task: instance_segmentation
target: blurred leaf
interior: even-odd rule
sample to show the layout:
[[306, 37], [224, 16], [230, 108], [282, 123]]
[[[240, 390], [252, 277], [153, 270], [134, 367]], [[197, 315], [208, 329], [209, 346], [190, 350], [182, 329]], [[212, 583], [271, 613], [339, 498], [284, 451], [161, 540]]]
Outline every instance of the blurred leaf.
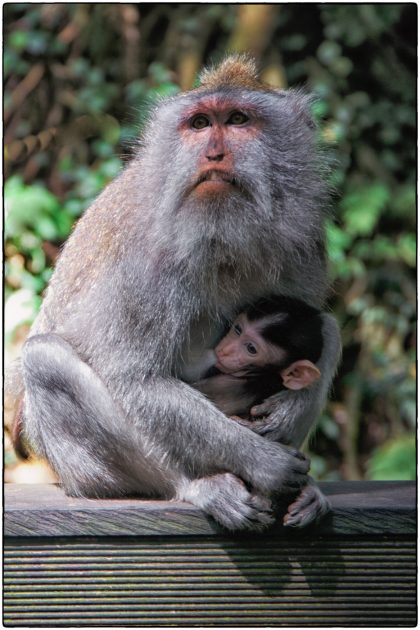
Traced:
[[9, 46], [17, 51], [21, 51], [25, 49], [26, 46], [29, 39], [29, 33], [24, 31], [18, 30], [11, 33], [9, 37], [7, 42]]
[[5, 185], [5, 198], [6, 216], [5, 227], [6, 237], [16, 236], [24, 232], [27, 227], [32, 227], [42, 238], [53, 240], [59, 236], [56, 223], [54, 219], [60, 210], [60, 205], [56, 197], [45, 188], [37, 184], [30, 186], [26, 186], [19, 177], [16, 176], [9, 179]]
[[343, 210], [342, 213], [346, 231], [352, 235], [360, 235], [364, 236], [372, 233], [377, 224], [382, 211], [389, 199], [389, 192], [385, 185], [380, 183], [362, 187], [355, 191], [348, 193], [344, 198], [341, 204]]
[[400, 235], [398, 242], [398, 252], [403, 260], [409, 265], [414, 268], [416, 264], [417, 243], [415, 235], [409, 233]]
[[389, 441], [375, 451], [368, 463], [367, 475], [370, 480], [416, 480], [416, 444], [415, 437], [406, 435], [393, 440]]
[[326, 65], [330, 64], [341, 55], [341, 46], [337, 43], [333, 41], [328, 41], [323, 42], [318, 49], [317, 54], [320, 61]]
[[327, 231], [327, 247], [329, 258], [332, 262], [343, 260], [345, 256], [345, 251], [349, 246], [351, 242], [351, 237], [336, 225], [329, 220], [326, 225]]
[[23, 288], [16, 291], [6, 300], [5, 307], [5, 329], [6, 335], [11, 333], [16, 328], [25, 323], [31, 324], [37, 312], [39, 305], [37, 297], [32, 289], [28, 288]]

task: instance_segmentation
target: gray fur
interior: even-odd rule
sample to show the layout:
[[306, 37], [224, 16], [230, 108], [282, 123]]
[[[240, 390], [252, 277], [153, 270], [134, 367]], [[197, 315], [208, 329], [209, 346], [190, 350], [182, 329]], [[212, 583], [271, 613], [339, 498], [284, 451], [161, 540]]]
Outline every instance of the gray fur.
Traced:
[[[273, 293], [292, 295], [321, 308], [327, 286], [323, 248], [323, 207], [325, 196], [312, 129], [307, 123], [307, 97], [294, 91], [279, 93], [234, 89], [222, 92], [239, 103], [244, 97], [259, 109], [263, 132], [246, 146], [231, 146], [235, 159], [235, 175], [241, 186], [225, 202], [193, 203], [188, 193], [193, 183], [198, 153], [183, 151], [177, 129], [185, 108], [206, 92], [192, 92], [162, 102], [153, 113], [136, 157], [85, 213], [64, 248], [37, 319], [23, 351], [24, 413], [25, 432], [35, 451], [48, 459], [68, 493], [90, 496], [114, 496], [131, 493], [190, 499], [231, 529], [260, 528], [269, 523], [267, 497], [275, 492], [289, 493], [306, 484], [308, 463], [297, 451], [260, 436], [227, 418], [199, 392], [180, 380], [192, 361], [220, 338], [223, 322], [252, 300]], [[322, 406], [335, 366], [340, 341], [336, 339], [322, 357], [324, 379], [314, 395], [294, 391], [273, 410], [273, 428], [286, 424], [293, 437], [284, 441], [300, 443]], [[253, 487], [250, 495], [240, 480]]]

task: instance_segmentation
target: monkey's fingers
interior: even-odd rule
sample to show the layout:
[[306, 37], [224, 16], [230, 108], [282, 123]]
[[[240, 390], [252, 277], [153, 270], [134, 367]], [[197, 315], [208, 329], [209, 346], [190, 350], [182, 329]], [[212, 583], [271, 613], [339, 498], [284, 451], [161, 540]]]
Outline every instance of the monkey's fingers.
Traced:
[[284, 452], [288, 457], [288, 465], [285, 467], [283, 477], [280, 484], [277, 488], [275, 493], [286, 494], [295, 494], [302, 488], [308, 484], [308, 473], [310, 466], [310, 460], [302, 453], [296, 449], [284, 446]]
[[253, 406], [250, 411], [250, 415], [256, 417], [265, 416], [269, 416], [276, 408], [282, 396], [280, 392], [264, 400], [261, 404]]
[[290, 527], [305, 527], [311, 523], [318, 520], [330, 511], [330, 504], [328, 500], [311, 479], [307, 486], [305, 486], [295, 501], [289, 506], [287, 514], [283, 517], [283, 525]]

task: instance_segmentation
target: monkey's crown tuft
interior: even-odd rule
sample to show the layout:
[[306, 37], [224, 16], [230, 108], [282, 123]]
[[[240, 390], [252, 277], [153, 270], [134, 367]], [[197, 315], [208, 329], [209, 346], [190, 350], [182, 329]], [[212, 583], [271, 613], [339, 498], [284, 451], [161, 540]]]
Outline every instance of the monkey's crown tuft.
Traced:
[[200, 76], [200, 89], [214, 89], [223, 86], [246, 88], [256, 90], [265, 90], [270, 88], [259, 80], [255, 60], [247, 55], [243, 54], [235, 54], [227, 57], [218, 66], [205, 69]]

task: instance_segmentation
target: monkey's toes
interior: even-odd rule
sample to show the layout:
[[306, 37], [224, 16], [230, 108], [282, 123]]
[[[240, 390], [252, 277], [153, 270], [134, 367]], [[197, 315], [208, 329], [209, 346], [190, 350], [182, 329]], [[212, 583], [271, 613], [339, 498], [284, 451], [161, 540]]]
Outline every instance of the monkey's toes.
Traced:
[[301, 492], [295, 501], [289, 506], [287, 514], [283, 518], [283, 525], [290, 527], [302, 528], [318, 520], [330, 511], [330, 504], [328, 500], [321, 492], [316, 485], [308, 484]]
[[224, 516], [228, 517], [223, 524], [230, 529], [239, 530], [246, 530], [261, 531], [265, 529], [274, 522], [274, 517], [272, 513], [271, 501], [265, 497], [255, 494], [248, 494], [248, 496], [237, 497], [235, 501], [230, 505], [229, 514], [226, 509]]

